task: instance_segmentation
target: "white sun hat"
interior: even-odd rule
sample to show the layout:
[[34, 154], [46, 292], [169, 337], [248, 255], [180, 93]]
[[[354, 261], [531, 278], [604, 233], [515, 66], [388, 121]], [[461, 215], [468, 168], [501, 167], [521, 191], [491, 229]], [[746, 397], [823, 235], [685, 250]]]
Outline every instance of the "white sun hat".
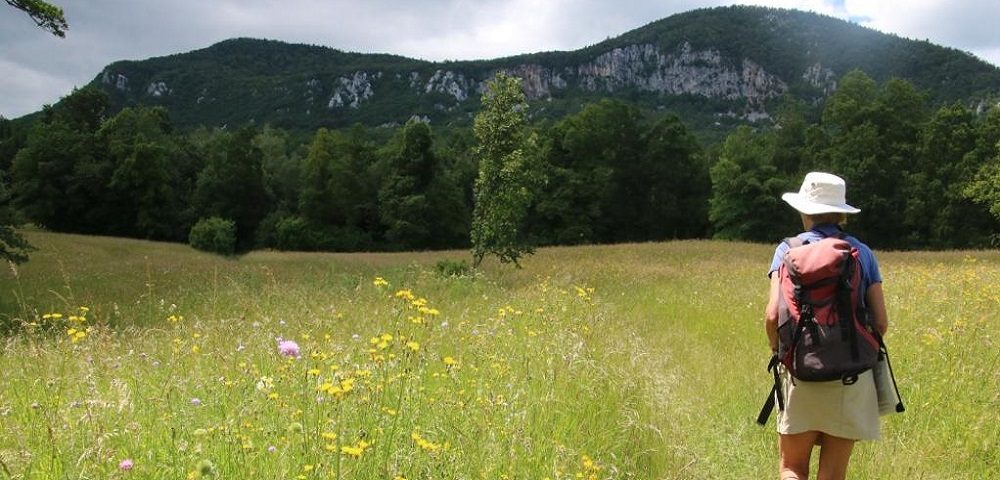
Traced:
[[846, 203], [846, 185], [844, 180], [840, 177], [832, 174], [820, 172], [810, 172], [805, 177], [798, 193], [789, 192], [782, 195], [782, 199], [801, 213], [808, 215], [816, 215], [826, 213], [837, 213], [856, 214], [861, 210]]

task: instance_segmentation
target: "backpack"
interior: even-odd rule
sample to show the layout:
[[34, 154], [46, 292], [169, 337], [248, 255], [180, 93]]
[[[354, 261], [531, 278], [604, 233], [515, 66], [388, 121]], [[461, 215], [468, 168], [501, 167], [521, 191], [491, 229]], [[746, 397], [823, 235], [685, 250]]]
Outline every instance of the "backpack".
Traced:
[[861, 295], [861, 270], [858, 250], [847, 241], [843, 232], [809, 244], [796, 237], [784, 240], [790, 246], [778, 271], [780, 285], [778, 330], [779, 344], [777, 358], [795, 379], [805, 381], [822, 381], [841, 380], [847, 385], [857, 380], [857, 375], [873, 367], [878, 360], [880, 343], [870, 326]]
[[[784, 410], [781, 381], [777, 367], [780, 363], [791, 373], [793, 381], [825, 381], [840, 380], [845, 384], [855, 384], [859, 375], [877, 364], [881, 355], [885, 362], [895, 395], [895, 412], [905, 411], [888, 362], [888, 353], [882, 339], [870, 324], [861, 296], [861, 264], [858, 250], [847, 241], [845, 233], [840, 233], [809, 243], [795, 237], [784, 240], [789, 247], [778, 270], [780, 290], [778, 305], [778, 350], [766, 368], [773, 373], [774, 384], [757, 418], [757, 424], [765, 425], [775, 405]], [[889, 390], [887, 385], [882, 387], [888, 398]]]

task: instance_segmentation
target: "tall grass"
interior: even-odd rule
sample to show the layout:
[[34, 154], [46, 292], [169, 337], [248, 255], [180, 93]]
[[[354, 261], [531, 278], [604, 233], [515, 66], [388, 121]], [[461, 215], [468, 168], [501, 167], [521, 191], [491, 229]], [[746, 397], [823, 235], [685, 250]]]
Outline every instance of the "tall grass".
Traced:
[[[443, 277], [433, 265], [440, 260], [462, 258], [466, 252], [395, 254], [309, 254], [257, 252], [233, 260], [202, 254], [179, 245], [31, 232], [28, 239], [40, 249], [28, 264], [0, 274], [0, 320], [5, 331], [0, 370], [0, 472], [12, 478], [537, 478], [735, 478], [773, 478], [776, 460], [774, 427], [758, 428], [752, 421], [769, 387], [761, 319], [771, 247], [717, 241], [542, 249], [520, 271], [489, 264], [472, 276]], [[888, 340], [908, 412], [883, 418], [883, 441], [858, 444], [851, 478], [988, 478], [1000, 470], [1000, 383], [995, 313], [1000, 302], [1000, 256], [993, 252], [881, 253], [892, 326]], [[281, 355], [278, 340], [298, 343], [298, 356]]]

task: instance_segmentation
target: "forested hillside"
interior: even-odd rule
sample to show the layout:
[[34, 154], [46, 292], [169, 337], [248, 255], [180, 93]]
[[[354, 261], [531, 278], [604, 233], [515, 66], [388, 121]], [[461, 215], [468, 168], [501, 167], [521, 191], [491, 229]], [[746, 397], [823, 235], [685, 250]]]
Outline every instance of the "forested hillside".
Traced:
[[[578, 52], [540, 54], [490, 61], [438, 65], [396, 57], [348, 54], [321, 48], [240, 39], [188, 54], [129, 64], [127, 80], [102, 75], [95, 84], [72, 93], [26, 122], [0, 120], [0, 225], [30, 223], [50, 230], [200, 243], [222, 252], [267, 248], [298, 250], [413, 250], [469, 247], [475, 180], [480, 173], [480, 147], [469, 123], [444, 119], [475, 115], [483, 93], [472, 75], [504, 68], [519, 74], [530, 125], [517, 155], [534, 181], [517, 195], [530, 203], [517, 229], [533, 245], [602, 243], [712, 237], [772, 242], [799, 229], [797, 215], [780, 200], [781, 193], [796, 190], [804, 172], [821, 169], [842, 175], [849, 182], [849, 201], [864, 210], [847, 227], [879, 249], [986, 247], [997, 244], [1000, 210], [1000, 110], [988, 100], [997, 70], [961, 52], [887, 36], [824, 17], [790, 11], [736, 7], [677, 15]], [[302, 81], [327, 67], [365, 73], [354, 86], [312, 97], [331, 126], [314, 128], [273, 117], [267, 122], [231, 110], [257, 108], [251, 98], [197, 95], [175, 83], [149, 90], [163, 105], [143, 105], [135, 78], [191, 68], [190, 80], [212, 71], [214, 85], [242, 84], [272, 106], [282, 105], [281, 79], [304, 63], [314, 69]], [[376, 85], [390, 67], [418, 71], [412, 81], [439, 80], [389, 97]], [[209, 121], [184, 105], [185, 97], [197, 104], [217, 101]], [[698, 120], [686, 120], [693, 111], [718, 122], [715, 142]], [[451, 105], [422, 116], [421, 102], [451, 97]], [[671, 94], [674, 83], [686, 77], [697, 93]], [[740, 58], [741, 83], [728, 82], [732, 58]], [[898, 62], [909, 64], [914, 79], [894, 78]], [[676, 57], [662, 56], [669, 44], [685, 39]], [[833, 72], [860, 63], [873, 70], [850, 70], [834, 78]], [[785, 55], [784, 42], [806, 48], [796, 55]], [[704, 105], [735, 109], [722, 117]], [[401, 123], [371, 127], [390, 116]], [[809, 75], [792, 75], [806, 64]], [[672, 102], [678, 108], [648, 108]]]
[[502, 70], [523, 78], [533, 117], [556, 119], [579, 110], [581, 105], [606, 97], [628, 100], [644, 110], [672, 109], [697, 130], [722, 136], [736, 124], [769, 119], [782, 95], [788, 94], [807, 102], [819, 101], [835, 89], [837, 79], [853, 69], [861, 69], [880, 82], [898, 76], [927, 92], [932, 101], [961, 101], [973, 105], [1000, 92], [1000, 70], [962, 51], [889, 35], [818, 14], [757, 7], [730, 7], [699, 10], [675, 15], [577, 51], [528, 54], [502, 59], [475, 61], [425, 62], [392, 55], [348, 53], [325, 47], [287, 44], [269, 40], [233, 39], [197, 51], [146, 60], [116, 62], [106, 67], [91, 83], [110, 94], [113, 113], [127, 106], [166, 106], [178, 128], [238, 126], [249, 123], [310, 132], [320, 127], [341, 128], [360, 123], [371, 127], [401, 125], [414, 116], [429, 120], [435, 125], [470, 125], [486, 81]]

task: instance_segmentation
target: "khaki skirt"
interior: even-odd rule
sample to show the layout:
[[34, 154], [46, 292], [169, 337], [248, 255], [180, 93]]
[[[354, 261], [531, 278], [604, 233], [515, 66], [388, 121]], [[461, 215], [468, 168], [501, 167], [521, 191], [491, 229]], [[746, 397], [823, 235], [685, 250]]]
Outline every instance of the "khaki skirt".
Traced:
[[793, 434], [811, 431], [816, 431], [842, 438], [858, 440], [875, 440], [880, 438], [878, 402], [873, 375], [870, 370], [858, 376], [858, 381], [851, 385], [845, 385], [839, 380], [827, 382], [807, 382], [796, 380], [794, 385], [788, 372], [782, 372], [782, 376], [785, 410], [778, 413], [778, 432], [784, 434]]

